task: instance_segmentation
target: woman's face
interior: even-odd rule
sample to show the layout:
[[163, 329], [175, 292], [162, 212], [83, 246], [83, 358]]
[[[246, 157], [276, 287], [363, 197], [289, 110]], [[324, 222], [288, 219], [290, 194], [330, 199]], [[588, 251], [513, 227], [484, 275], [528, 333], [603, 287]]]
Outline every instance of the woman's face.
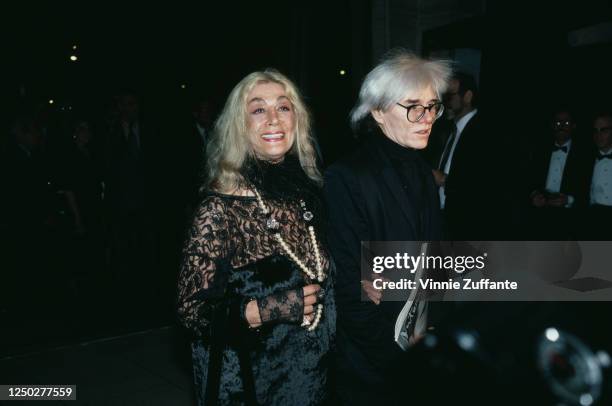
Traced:
[[278, 83], [268, 82], [258, 83], [247, 96], [247, 124], [250, 140], [254, 151], [259, 159], [275, 162], [281, 161], [292, 146], [295, 138], [295, 113], [294, 108], [287, 96], [284, 87]]
[[[424, 149], [427, 145], [432, 126], [435, 120], [435, 114], [428, 109], [419, 121], [415, 123], [408, 121], [407, 116], [407, 111], [404, 107], [394, 104], [389, 110], [385, 111], [378, 110], [372, 111], [372, 115], [385, 135], [394, 142], [404, 147], [418, 149]], [[439, 101], [439, 100], [432, 88], [429, 87], [421, 91], [406, 95], [399, 103], [405, 106], [410, 106], [416, 104], [427, 106]]]

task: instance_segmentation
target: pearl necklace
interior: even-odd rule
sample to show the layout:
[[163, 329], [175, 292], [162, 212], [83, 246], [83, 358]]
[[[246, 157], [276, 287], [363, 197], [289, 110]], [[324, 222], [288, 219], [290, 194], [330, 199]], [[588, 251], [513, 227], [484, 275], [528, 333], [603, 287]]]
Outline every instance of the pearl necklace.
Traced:
[[[253, 187], [252, 189], [257, 199], [260, 208], [264, 214], [268, 216], [266, 223], [266, 227], [270, 230], [274, 232], [274, 236], [283, 250], [300, 269], [312, 280], [323, 282], [326, 276], [323, 271], [322, 261], [313, 225], [308, 226], [309, 237], [312, 245], [315, 258], [316, 269], [316, 273], [306, 266], [306, 265], [291, 249], [281, 236], [280, 231], [280, 223], [271, 215], [270, 211], [263, 200], [257, 189]], [[311, 324], [305, 316], [301, 327], [306, 327], [308, 331], [313, 331], [317, 326], [321, 319], [324, 306], [320, 303], [316, 305], [315, 317]], [[315, 216], [310, 212], [305, 210], [304, 217], [305, 221], [310, 221]], [[302, 209], [305, 209], [305, 203], [301, 202]]]

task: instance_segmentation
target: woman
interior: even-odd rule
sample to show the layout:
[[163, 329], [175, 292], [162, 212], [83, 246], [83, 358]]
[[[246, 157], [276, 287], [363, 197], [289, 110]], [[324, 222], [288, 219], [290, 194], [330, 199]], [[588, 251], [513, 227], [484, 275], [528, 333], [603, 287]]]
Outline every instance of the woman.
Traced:
[[[337, 388], [339, 401], [345, 405], [406, 404], [405, 382], [395, 382], [405, 378], [410, 366], [404, 364], [401, 349], [394, 341], [395, 322], [404, 302], [383, 302], [382, 291], [373, 288], [372, 277], [361, 273], [361, 242], [410, 241], [436, 241], [441, 239], [441, 223], [438, 195], [431, 169], [418, 152], [426, 147], [433, 124], [443, 111], [441, 100], [450, 74], [450, 68], [446, 62], [425, 60], [404, 51], [398, 51], [391, 55], [372, 70], [366, 77], [361, 87], [358, 103], [353, 110], [351, 118], [354, 126], [366, 122], [373, 128], [373, 134], [353, 155], [329, 168], [325, 180], [326, 200], [333, 203], [328, 208], [330, 221], [329, 232], [330, 249], [337, 267], [336, 292], [338, 307], [337, 370]], [[409, 329], [418, 334], [423, 327], [426, 312], [424, 305], [419, 305]], [[361, 300], [361, 293], [370, 300]]]
[[321, 176], [317, 168], [308, 114], [296, 87], [284, 76], [273, 69], [249, 74], [233, 89], [215, 126], [213, 137], [207, 151], [208, 173], [205, 198], [197, 211], [184, 251], [184, 262], [179, 279], [179, 315], [182, 323], [198, 335], [192, 346], [195, 378], [200, 404], [281, 404], [305, 405], [318, 404], [324, 401], [327, 369], [325, 353], [329, 350], [335, 324], [335, 310], [330, 283], [330, 261], [321, 236], [323, 215], [320, 194]]

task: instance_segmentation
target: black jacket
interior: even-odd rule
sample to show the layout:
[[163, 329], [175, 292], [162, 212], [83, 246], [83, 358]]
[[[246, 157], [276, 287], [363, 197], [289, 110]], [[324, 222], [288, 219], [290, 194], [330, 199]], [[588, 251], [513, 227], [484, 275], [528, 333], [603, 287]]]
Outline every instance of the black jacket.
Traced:
[[360, 241], [412, 241], [437, 240], [441, 238], [441, 222], [438, 196], [431, 169], [415, 150], [413, 156], [421, 171], [421, 181], [424, 191], [420, 196], [422, 206], [427, 210], [416, 210], [413, 198], [403, 189], [405, 185], [394, 166], [384, 145], [388, 140], [379, 134], [366, 142], [348, 158], [331, 166], [326, 173], [325, 193], [328, 206], [329, 223], [328, 238], [331, 252], [337, 267], [335, 286], [338, 312], [337, 325], [337, 347], [339, 358], [339, 368], [358, 375], [358, 381], [372, 385], [389, 383], [394, 365], [401, 358], [402, 352], [394, 341], [394, 325], [403, 302], [382, 302], [378, 306], [369, 301], [361, 301], [361, 250]]

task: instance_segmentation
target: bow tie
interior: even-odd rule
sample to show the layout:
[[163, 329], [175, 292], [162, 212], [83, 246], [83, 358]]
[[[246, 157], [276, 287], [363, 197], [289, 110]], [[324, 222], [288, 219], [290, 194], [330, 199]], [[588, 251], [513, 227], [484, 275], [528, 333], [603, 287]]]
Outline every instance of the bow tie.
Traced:
[[553, 152], [561, 150], [562, 151], [567, 154], [568, 150], [567, 146], [562, 146], [560, 147], [556, 145], [554, 146], [553, 147]]
[[598, 161], [604, 159], [612, 159], [612, 152], [607, 154], [602, 154], [600, 153], [597, 157], [597, 159]]

